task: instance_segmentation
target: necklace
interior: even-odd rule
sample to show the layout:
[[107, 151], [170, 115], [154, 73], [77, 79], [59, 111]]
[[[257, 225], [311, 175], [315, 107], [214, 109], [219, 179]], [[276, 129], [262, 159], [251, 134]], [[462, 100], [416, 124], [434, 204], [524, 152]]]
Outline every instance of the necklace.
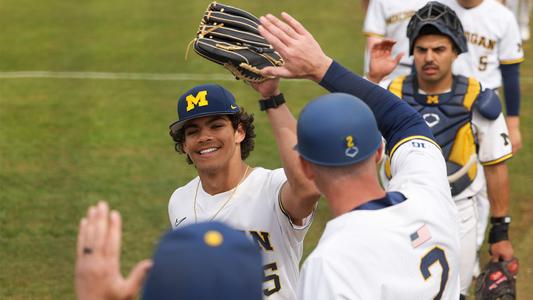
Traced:
[[[229, 202], [232, 198], [233, 196], [236, 192], [238, 188], [244, 180], [249, 169], [249, 166], [247, 165], [245, 172], [243, 176], [235, 188], [234, 187], [231, 193], [221, 206], [216, 212], [208, 221], [212, 221], [220, 212]], [[197, 196], [201, 180], [199, 179], [196, 189], [194, 199], [194, 204], [193, 208], [194, 208], [195, 223], [197, 223], [197, 208], [196, 210], [197, 204]]]

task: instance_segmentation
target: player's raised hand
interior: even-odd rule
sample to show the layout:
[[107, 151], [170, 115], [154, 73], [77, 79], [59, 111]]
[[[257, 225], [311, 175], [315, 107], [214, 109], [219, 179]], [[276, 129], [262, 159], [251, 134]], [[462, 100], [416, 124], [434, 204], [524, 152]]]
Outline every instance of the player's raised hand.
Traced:
[[111, 300], [134, 299], [137, 295], [140, 288], [152, 263], [148, 260], [141, 261], [135, 266], [128, 277], [124, 278], [120, 272], [120, 254], [122, 229], [120, 214], [115, 211], [110, 212], [109, 208], [106, 202], [101, 201], [95, 206], [89, 208], [86, 216], [80, 221], [77, 245], [77, 254], [75, 272], [75, 285], [77, 298], [81, 300]]
[[394, 70], [399, 63], [404, 54], [403, 52], [398, 54], [396, 57], [392, 57], [392, 49], [396, 42], [396, 41], [389, 39], [384, 39], [379, 42], [373, 45], [370, 53], [369, 72], [367, 78], [371, 81], [375, 83], [379, 83], [384, 78], [394, 71]]
[[282, 15], [283, 21], [270, 14], [260, 17], [261, 24], [259, 27], [259, 31], [264, 38], [280, 53], [284, 61], [284, 65], [280, 67], [267, 67], [262, 69], [261, 72], [264, 76], [270, 76], [288, 78], [305, 78], [320, 82], [333, 60], [325, 54], [318, 43], [310, 33], [295, 19], [283, 11]]

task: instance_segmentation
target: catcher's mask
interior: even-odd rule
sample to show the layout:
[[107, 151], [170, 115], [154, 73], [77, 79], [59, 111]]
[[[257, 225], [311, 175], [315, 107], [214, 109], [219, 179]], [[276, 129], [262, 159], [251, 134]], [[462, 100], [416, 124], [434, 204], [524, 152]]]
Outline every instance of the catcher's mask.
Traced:
[[444, 4], [435, 1], [431, 1], [417, 11], [415, 15], [411, 18], [407, 28], [407, 36], [409, 39], [409, 55], [413, 55], [414, 45], [416, 40], [421, 33], [423, 28], [430, 25], [443, 35], [447, 36], [451, 39], [458, 54], [460, 54], [468, 51], [467, 42], [461, 22], [455, 12], [450, 8]]
[[201, 117], [213, 115], [231, 115], [239, 112], [241, 108], [236, 104], [235, 97], [228, 90], [219, 85], [213, 84], [205, 84], [194, 87], [182, 95], [179, 99], [177, 105], [178, 120], [170, 125], [170, 130], [174, 135], [189, 120]]
[[382, 142], [381, 136], [374, 115], [368, 106], [360, 99], [352, 95], [341, 93], [331, 93], [317, 98], [305, 106], [301, 113], [297, 123], [297, 135], [298, 143], [295, 148], [304, 159], [318, 165], [327, 166], [342, 166], [354, 164], [364, 160], [376, 152]]

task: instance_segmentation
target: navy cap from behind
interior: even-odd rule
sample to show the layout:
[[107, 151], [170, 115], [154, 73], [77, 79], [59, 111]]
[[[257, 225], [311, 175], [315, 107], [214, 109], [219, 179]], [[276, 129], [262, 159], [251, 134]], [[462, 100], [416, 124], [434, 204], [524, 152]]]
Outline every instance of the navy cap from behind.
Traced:
[[211, 222], [190, 225], [167, 233], [161, 240], [153, 258], [154, 262], [145, 285], [142, 299], [147, 300], [194, 299], [198, 300], [219, 299], [262, 299], [262, 290], [263, 274], [262, 260], [259, 248], [248, 239], [243, 232], [237, 231], [219, 222]]
[[332, 93], [319, 97], [306, 105], [300, 114], [297, 125], [297, 136], [298, 144], [295, 148], [303, 158], [315, 164], [327, 166], [340, 166], [353, 164], [364, 160], [376, 152], [382, 141], [374, 115], [368, 106], [358, 98], [352, 95], [341, 93]]
[[225, 114], [234, 114], [239, 112], [241, 108], [236, 104], [235, 97], [228, 90], [219, 85], [213, 84], [203, 84], [195, 87], [189, 90], [179, 98], [177, 105], [178, 120], [170, 125], [170, 129], [174, 133], [180, 129], [189, 120], [205, 116]]

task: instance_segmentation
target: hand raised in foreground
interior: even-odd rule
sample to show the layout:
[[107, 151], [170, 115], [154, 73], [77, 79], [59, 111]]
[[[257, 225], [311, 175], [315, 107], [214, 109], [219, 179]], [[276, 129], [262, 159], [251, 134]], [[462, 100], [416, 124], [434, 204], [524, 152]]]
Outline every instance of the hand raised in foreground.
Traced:
[[75, 272], [75, 286], [77, 298], [81, 300], [113, 300], [132, 299], [136, 297], [152, 264], [150, 260], [143, 260], [135, 266], [127, 278], [123, 277], [120, 272], [121, 226], [121, 217], [117, 211], [110, 211], [107, 203], [102, 201], [88, 209], [87, 216], [81, 219], [79, 227]]

